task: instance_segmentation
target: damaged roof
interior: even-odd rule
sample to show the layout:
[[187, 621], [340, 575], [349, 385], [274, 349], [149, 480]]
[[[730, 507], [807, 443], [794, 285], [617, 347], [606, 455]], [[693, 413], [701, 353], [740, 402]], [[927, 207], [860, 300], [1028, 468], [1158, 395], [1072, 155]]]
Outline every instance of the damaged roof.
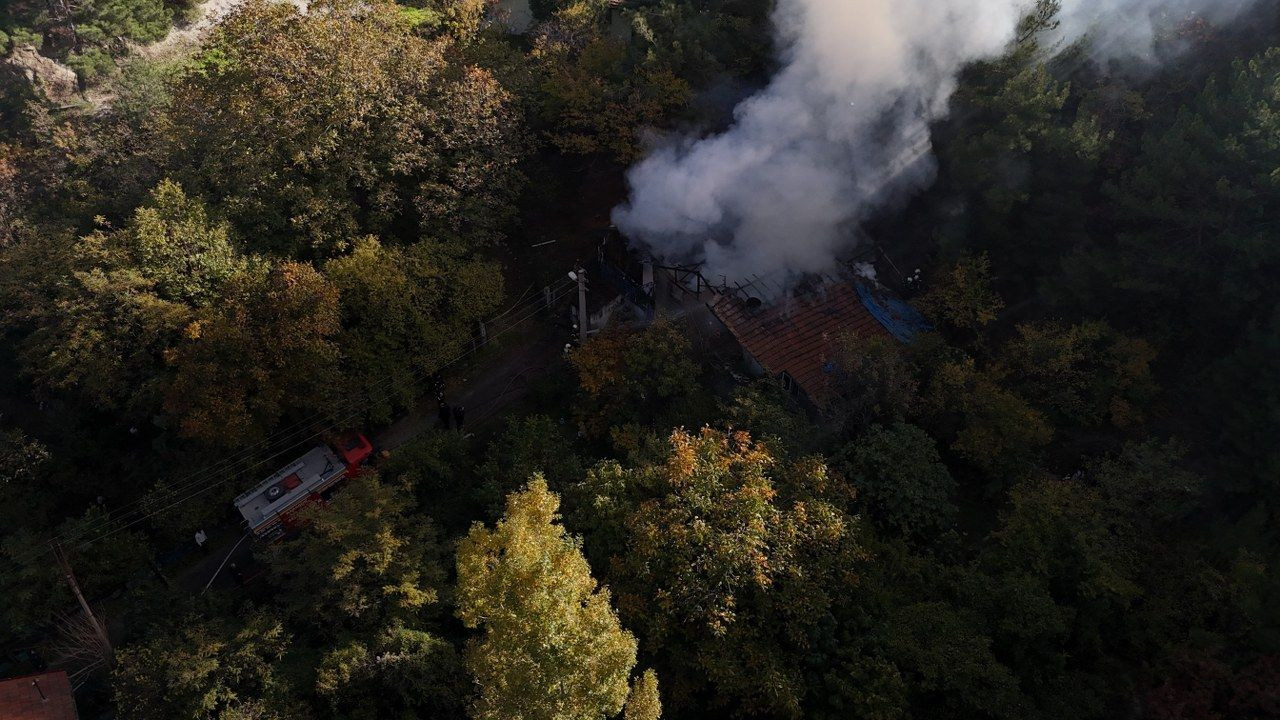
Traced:
[[834, 342], [847, 332], [859, 336], [891, 336], [903, 341], [925, 324], [905, 303], [878, 290], [848, 281], [833, 280], [806, 292], [788, 294], [784, 299], [768, 305], [744, 300], [733, 295], [723, 295], [711, 305], [711, 310], [724, 324], [743, 348], [772, 376], [789, 375], [814, 402], [820, 404], [827, 391], [828, 380], [834, 370]]

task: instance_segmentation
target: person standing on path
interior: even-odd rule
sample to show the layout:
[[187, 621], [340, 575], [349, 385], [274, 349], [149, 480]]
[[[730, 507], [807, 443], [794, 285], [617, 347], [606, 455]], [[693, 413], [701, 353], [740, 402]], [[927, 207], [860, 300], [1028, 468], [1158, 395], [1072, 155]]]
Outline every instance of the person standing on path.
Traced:
[[228, 570], [232, 577], [235, 583], [239, 587], [244, 587], [246, 583], [246, 579], [242, 571], [238, 567], [236, 563], [233, 562], [229, 565]]
[[452, 410], [452, 415], [455, 428], [459, 431], [462, 431], [465, 414], [465, 408], [461, 405], [455, 405]]
[[203, 554], [208, 555], [210, 549], [208, 543], [208, 539], [206, 534], [202, 528], [196, 531], [194, 538], [196, 544]]

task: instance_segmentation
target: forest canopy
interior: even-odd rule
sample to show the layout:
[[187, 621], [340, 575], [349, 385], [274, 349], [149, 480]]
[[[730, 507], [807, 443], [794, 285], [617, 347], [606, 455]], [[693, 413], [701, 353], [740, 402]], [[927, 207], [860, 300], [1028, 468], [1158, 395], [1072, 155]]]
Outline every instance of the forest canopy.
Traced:
[[[215, 5], [173, 0], [12, 1], [0, 9], [0, 52], [7, 69], [38, 56], [33, 73], [0, 71], [0, 676], [67, 670], [83, 717], [140, 719], [606, 718], [1109, 719], [1265, 718], [1280, 715], [1280, 523], [1280, 247], [1273, 218], [1280, 210], [1280, 24], [1264, 2], [1231, 21], [1168, 12], [1154, 41], [1162, 62], [1136, 67], [1055, 34], [1068, 17], [1058, 1], [1029, 2], [1015, 37], [998, 53], [965, 64], [927, 136], [935, 160], [927, 184], [860, 220], [856, 258], [829, 273], [921, 314], [911, 333], [831, 331], [812, 352], [822, 396], [790, 374], [769, 373], [713, 312], [732, 283], [703, 277], [682, 289], [669, 277], [699, 270], [667, 257], [642, 265], [609, 226], [632, 164], [659, 148], [713, 136], [742, 116], [733, 110], [784, 66], [772, 0], [532, 0], [526, 9], [470, 0], [246, 2], [202, 22]], [[278, 540], [255, 536], [235, 502], [303, 471], [294, 459], [318, 447], [338, 479], [297, 507]], [[748, 317], [783, 317], [765, 339], [781, 343], [822, 280], [792, 276], [782, 296], [745, 302]], [[345, 464], [362, 437], [371, 441], [363, 466]]]

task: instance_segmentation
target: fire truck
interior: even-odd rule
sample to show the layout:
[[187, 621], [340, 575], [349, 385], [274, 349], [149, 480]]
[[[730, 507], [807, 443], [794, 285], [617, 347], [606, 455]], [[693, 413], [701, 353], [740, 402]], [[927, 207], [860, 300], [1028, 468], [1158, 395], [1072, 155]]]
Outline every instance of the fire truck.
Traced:
[[234, 502], [252, 532], [260, 539], [274, 541], [295, 530], [300, 526], [299, 511], [322, 500], [325, 494], [346, 478], [356, 474], [372, 454], [373, 449], [366, 437], [358, 433], [352, 433], [331, 444], [323, 444], [313, 448], [291, 463], [281, 468], [254, 488], [236, 498]]

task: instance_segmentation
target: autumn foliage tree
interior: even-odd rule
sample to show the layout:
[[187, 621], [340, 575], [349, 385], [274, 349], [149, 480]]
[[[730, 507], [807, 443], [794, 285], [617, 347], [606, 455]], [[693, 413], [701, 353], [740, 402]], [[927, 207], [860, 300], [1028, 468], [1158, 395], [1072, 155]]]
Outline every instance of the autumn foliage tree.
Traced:
[[[21, 355], [26, 372], [45, 387], [83, 397], [102, 410], [121, 410], [135, 420], [155, 412], [166, 378], [163, 354], [180, 340], [182, 329], [219, 297], [228, 278], [244, 266], [225, 224], [212, 218], [201, 201], [188, 196], [176, 182], [163, 181], [121, 229], [102, 228], [83, 237], [67, 248], [52, 247], [60, 238], [35, 236], [29, 242], [34, 245], [46, 244], [42, 261], [58, 265], [59, 274], [41, 273], [42, 282], [32, 288], [8, 287], [8, 291], [43, 295], [48, 301], [20, 320], [38, 325], [22, 344]], [[35, 261], [38, 255], [20, 255], [19, 259]]]
[[1019, 325], [1017, 337], [1001, 350], [1001, 364], [1013, 378], [1013, 384], [1021, 394], [1061, 421], [1091, 427], [1107, 422], [1119, 427], [1126, 427], [1141, 421], [1141, 409], [1156, 389], [1149, 368], [1156, 354], [1147, 342], [1124, 337], [1105, 322], [1088, 321], [1068, 327], [1053, 323]]
[[273, 583], [280, 588], [280, 600], [303, 621], [334, 634], [345, 628], [367, 630], [396, 625], [414, 624], [437, 599], [442, 572], [431, 524], [411, 518], [412, 497], [402, 486], [381, 482], [374, 473], [367, 471], [348, 481], [343, 491], [328, 502], [305, 510], [305, 529], [289, 548], [275, 547], [265, 554]]
[[[639, 628], [646, 647], [663, 655], [674, 668], [673, 691], [683, 696], [709, 681], [723, 698], [734, 698], [735, 705], [750, 712], [788, 716], [800, 715], [801, 655], [831, 601], [827, 582], [854, 582], [857, 564], [865, 558], [858, 544], [856, 522], [829, 502], [806, 491], [831, 485], [823, 464], [801, 460], [792, 467], [780, 467], [765, 447], [752, 442], [745, 433], [723, 433], [706, 428], [697, 435], [678, 430], [671, 434], [668, 457], [662, 465], [624, 470], [613, 485], [618, 493], [637, 492], [629, 513], [623, 515], [627, 536], [625, 552], [613, 559], [622, 616]], [[801, 497], [782, 495], [781, 484], [802, 490]]]
[[651, 669], [646, 671], [634, 681], [628, 695], [623, 714], [623, 720], [659, 720], [662, 710], [656, 673]]
[[520, 175], [513, 168], [521, 153], [519, 125], [506, 93], [487, 70], [452, 63], [448, 40], [424, 38], [392, 3], [329, 0], [313, 3], [304, 15], [293, 4], [256, 0], [243, 5], [220, 24], [173, 91], [170, 140], [170, 159], [240, 227], [255, 249], [280, 253], [311, 252], [329, 256], [368, 232], [389, 238], [393, 232], [471, 243], [489, 241], [508, 219]]
[[919, 416], [924, 424], [958, 456], [979, 469], [994, 482], [1001, 483], [1027, 469], [1053, 437], [1054, 429], [1045, 414], [1011, 389], [1003, 371], [954, 348], [935, 346], [922, 363]]
[[540, 114], [548, 140], [562, 152], [575, 155], [605, 155], [624, 162], [637, 158], [641, 150], [639, 134], [643, 127], [661, 124], [688, 102], [691, 92], [689, 84], [661, 62], [631, 51], [626, 43], [610, 34], [607, 24], [609, 10], [604, 3], [577, 0], [557, 9], [551, 19], [537, 29], [532, 56], [542, 74]]
[[520, 717], [532, 720], [596, 720], [618, 714], [628, 696], [628, 676], [636, 661], [636, 640], [622, 628], [610, 604], [610, 593], [595, 582], [578, 543], [557, 521], [558, 497], [548, 491], [545, 480], [535, 475], [525, 490], [509, 496], [504, 517], [492, 530], [476, 524], [458, 547], [458, 614], [466, 626], [484, 631], [469, 646], [466, 663], [480, 690], [471, 715], [480, 720]]
[[570, 361], [578, 373], [580, 390], [577, 413], [588, 434], [596, 437], [605, 436], [611, 428], [619, 428], [628, 424], [677, 421], [683, 406], [697, 395], [697, 366], [689, 357], [690, 345], [686, 336], [672, 323], [658, 322], [636, 333], [623, 329], [612, 329], [596, 335], [570, 355]]
[[239, 274], [229, 281], [223, 301], [188, 324], [183, 331], [186, 340], [168, 352], [175, 376], [165, 395], [164, 409], [176, 420], [181, 434], [212, 446], [231, 447], [265, 435], [289, 412], [324, 410], [335, 387], [338, 351], [332, 339], [338, 332], [338, 291], [309, 265], [285, 261], [267, 269], [257, 268]]
[[990, 259], [984, 255], [963, 257], [950, 267], [943, 270], [931, 285], [930, 290], [919, 300], [919, 306], [934, 322], [957, 332], [974, 334], [995, 320], [1005, 305], [992, 284]]
[[326, 702], [334, 717], [355, 720], [379, 720], [390, 717], [463, 718], [467, 685], [459, 654], [450, 643], [426, 631], [400, 626], [392, 626], [367, 639], [352, 640], [326, 654], [316, 669], [316, 694]]
[[502, 296], [502, 276], [499, 267], [447, 243], [424, 241], [406, 246], [386, 245], [371, 237], [359, 239], [349, 253], [333, 258], [324, 265], [324, 273], [340, 293], [342, 331], [336, 338], [343, 348], [342, 381], [350, 396], [359, 397], [369, 417], [378, 421], [390, 420], [393, 410], [411, 406], [427, 378], [456, 357], [471, 339], [477, 323], [488, 316]]
[[281, 706], [272, 702], [285, 685], [276, 668], [290, 645], [290, 638], [280, 621], [265, 611], [255, 611], [231, 623], [227, 618], [209, 619], [190, 614], [167, 626], [145, 641], [128, 647], [119, 652], [112, 675], [116, 704], [123, 716], [140, 720], [163, 720], [180, 717], [202, 720], [221, 720], [233, 718], [259, 718], [266, 720], [286, 717]]

